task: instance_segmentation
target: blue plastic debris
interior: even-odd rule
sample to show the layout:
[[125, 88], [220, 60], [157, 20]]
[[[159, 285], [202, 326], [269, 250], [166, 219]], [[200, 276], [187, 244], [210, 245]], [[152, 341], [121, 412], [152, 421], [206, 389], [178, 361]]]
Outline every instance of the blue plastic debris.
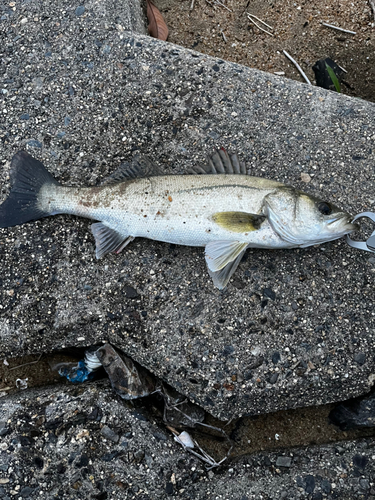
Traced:
[[94, 378], [94, 374], [102, 365], [97, 356], [96, 355], [97, 347], [88, 349], [85, 353], [85, 359], [79, 361], [77, 365], [68, 362], [63, 364], [59, 365], [58, 372], [61, 376], [66, 377], [70, 382], [75, 383], [81, 383]]
[[75, 383], [81, 383], [87, 380], [92, 380], [95, 374], [89, 370], [86, 365], [84, 360], [80, 360], [76, 366], [63, 366], [59, 369], [58, 373], [62, 376], [67, 378], [70, 382]]

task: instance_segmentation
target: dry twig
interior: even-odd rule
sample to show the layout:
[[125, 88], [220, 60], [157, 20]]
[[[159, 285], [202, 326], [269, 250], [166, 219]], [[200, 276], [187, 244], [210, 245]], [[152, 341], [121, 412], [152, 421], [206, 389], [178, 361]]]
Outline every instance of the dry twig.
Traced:
[[230, 12], [232, 12], [232, 10], [230, 9], [219, 0], [215, 0], [215, 2], [216, 4], [221, 6], [226, 9]]
[[253, 14], [247, 13], [248, 18], [249, 16], [254, 18], [258, 20], [259, 22], [267, 27], [272, 30], [273, 30], [273, 27], [272, 27], [259, 18]]
[[224, 4], [219, 0], [215, 0], [211, 1], [210, 0], [206, 0], [206, 2], [212, 6], [213, 6], [217, 5], [222, 7], [226, 9], [230, 12], [232, 12], [232, 10], [230, 9]]
[[311, 85], [311, 83], [310, 81], [302, 69], [296, 61], [284, 50], [283, 51], [283, 52], [288, 59], [294, 64], [300, 73], [309, 85]]
[[10, 371], [23, 367], [34, 364], [37, 364], [40, 360], [43, 354], [40, 354], [39, 358], [35, 361], [30, 362], [15, 366], [16, 367], [9, 368], [9, 372]]
[[194, 7], [195, 0], [192, 0], [191, 3], [190, 7], [190, 11], [192, 11]]
[[[264, 29], [255, 22], [252, 18], [250, 14], [247, 14], [247, 16], [250, 22], [251, 22], [260, 30], [271, 36], [273, 36], [273, 34], [268, 31]], [[267, 24], [262, 21], [260, 21], [264, 24]], [[255, 17], [254, 15], [253, 17]]]
[[350, 34], [356, 35], [356, 32], [348, 30], [332, 25], [328, 24], [324, 22], [322, 22], [322, 25], [336, 30]]

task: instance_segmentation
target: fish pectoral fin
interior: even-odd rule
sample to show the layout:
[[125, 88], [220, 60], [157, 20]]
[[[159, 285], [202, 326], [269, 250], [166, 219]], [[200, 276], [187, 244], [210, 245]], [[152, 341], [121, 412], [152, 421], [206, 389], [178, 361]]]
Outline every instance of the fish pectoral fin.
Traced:
[[125, 162], [120, 165], [116, 171], [115, 171], [100, 184], [105, 185], [116, 184], [130, 179], [150, 177], [165, 175], [166, 174], [145, 155], [141, 156], [137, 155], [132, 161], [131, 163]]
[[214, 285], [221, 290], [226, 286], [239, 264], [247, 248], [248, 244], [235, 241], [218, 241], [207, 244], [205, 251], [205, 257], [208, 268], [209, 275], [212, 277]]
[[257, 230], [266, 218], [264, 215], [253, 214], [244, 212], [229, 211], [231, 212], [218, 212], [213, 215], [212, 218], [213, 221], [222, 228], [234, 232], [243, 233]]
[[135, 238], [131, 236], [125, 236], [101, 222], [91, 224], [91, 229], [93, 234], [95, 238], [96, 246], [96, 258], [99, 259], [109, 253], [114, 252], [118, 253]]

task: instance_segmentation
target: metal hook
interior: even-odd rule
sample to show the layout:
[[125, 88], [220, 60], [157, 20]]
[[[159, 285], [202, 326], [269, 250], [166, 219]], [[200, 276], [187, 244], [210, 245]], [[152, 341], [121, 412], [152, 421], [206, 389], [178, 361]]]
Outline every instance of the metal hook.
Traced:
[[[346, 236], [346, 240], [349, 245], [354, 248], [371, 252], [375, 253], [375, 229], [371, 236], [365, 242], [355, 241], [350, 238], [349, 235]], [[360, 218], [367, 218], [371, 220], [375, 223], [375, 213], [371, 212], [365, 212], [358, 214], [354, 217], [353, 222]]]

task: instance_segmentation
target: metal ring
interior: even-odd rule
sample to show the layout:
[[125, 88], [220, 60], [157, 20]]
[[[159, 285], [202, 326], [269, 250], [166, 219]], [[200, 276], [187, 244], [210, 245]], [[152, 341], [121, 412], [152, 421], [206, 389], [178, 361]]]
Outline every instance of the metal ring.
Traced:
[[[349, 245], [354, 248], [375, 253], [375, 229], [371, 235], [365, 242], [355, 241], [350, 238], [349, 235], [346, 235], [346, 240]], [[358, 214], [354, 217], [353, 222], [360, 218], [367, 218], [371, 220], [375, 223], [375, 213], [371, 212], [365, 212]]]

